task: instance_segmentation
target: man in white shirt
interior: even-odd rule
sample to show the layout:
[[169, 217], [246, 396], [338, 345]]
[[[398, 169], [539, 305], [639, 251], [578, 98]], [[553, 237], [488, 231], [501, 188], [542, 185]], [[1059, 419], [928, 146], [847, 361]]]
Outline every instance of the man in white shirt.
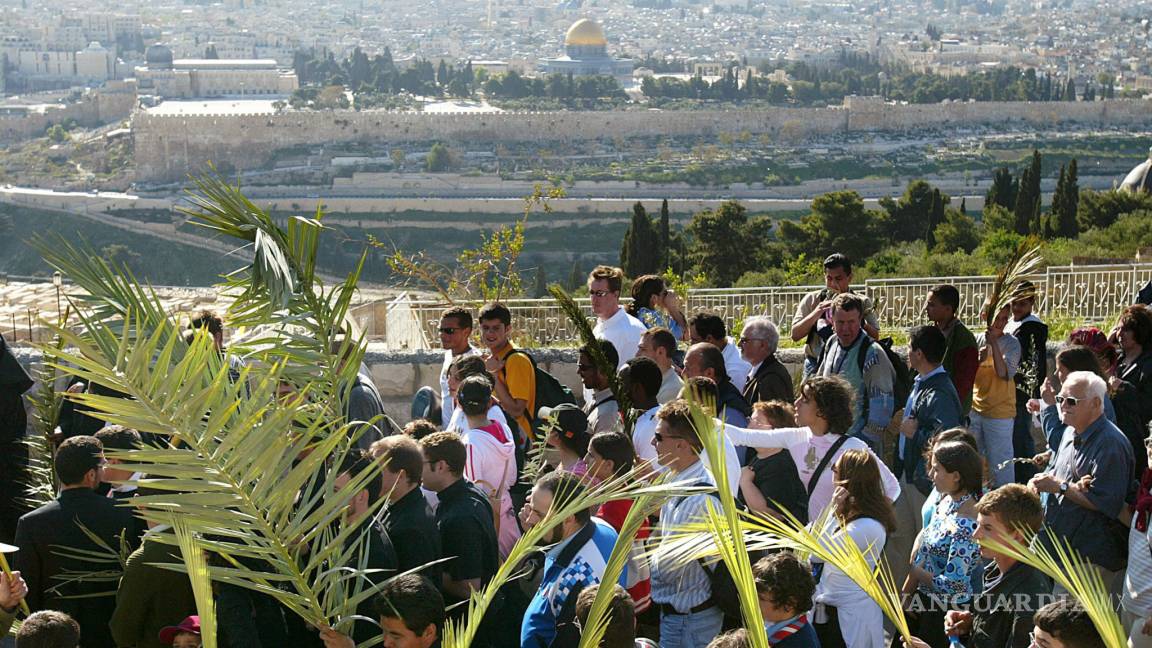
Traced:
[[677, 348], [676, 338], [668, 329], [661, 327], [655, 327], [645, 332], [637, 347], [636, 356], [652, 359], [661, 370], [662, 382], [657, 395], [657, 399], [660, 404], [665, 404], [677, 398], [683, 382], [673, 363], [672, 357]]
[[692, 345], [704, 342], [711, 344], [719, 349], [723, 354], [726, 371], [737, 391], [742, 393], [752, 368], [751, 364], [742, 358], [740, 350], [733, 340], [727, 336], [726, 326], [723, 319], [717, 313], [703, 312], [695, 313], [689, 322], [689, 329], [690, 341]]
[[647, 463], [649, 467], [656, 471], [662, 470], [653, 442], [655, 432], [657, 425], [656, 415], [661, 406], [656, 397], [661, 385], [661, 372], [657, 363], [649, 358], [638, 356], [628, 361], [618, 374], [621, 387], [629, 396], [636, 416], [632, 432], [633, 444], [638, 460]]
[[442, 346], [445, 351], [440, 380], [441, 428], [448, 430], [456, 404], [449, 388], [448, 379], [448, 371], [454, 358], [477, 354], [478, 350], [469, 343], [473, 327], [473, 317], [467, 309], [460, 307], [451, 307], [442, 313], [438, 330]]
[[642, 322], [628, 314], [619, 302], [623, 279], [623, 271], [619, 268], [601, 265], [596, 267], [588, 276], [588, 289], [593, 312], [597, 318], [593, 331], [596, 338], [605, 339], [613, 343], [619, 355], [618, 370], [628, 360], [635, 356], [641, 337], [647, 329]]

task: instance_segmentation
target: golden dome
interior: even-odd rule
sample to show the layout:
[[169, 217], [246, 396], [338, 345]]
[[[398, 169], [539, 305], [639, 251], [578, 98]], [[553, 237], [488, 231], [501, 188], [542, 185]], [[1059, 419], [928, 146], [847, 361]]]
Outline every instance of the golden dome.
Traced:
[[607, 42], [601, 27], [597, 22], [589, 19], [581, 19], [574, 23], [568, 30], [565, 37], [565, 45], [592, 46], [606, 46]]

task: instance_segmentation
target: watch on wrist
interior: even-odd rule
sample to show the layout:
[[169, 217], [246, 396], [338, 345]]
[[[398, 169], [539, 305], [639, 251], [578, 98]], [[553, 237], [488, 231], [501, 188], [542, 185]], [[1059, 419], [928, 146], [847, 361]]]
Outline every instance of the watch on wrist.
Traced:
[[1069, 488], [1069, 481], [1061, 481], [1059, 488], [1059, 494], [1062, 495], [1066, 494]]

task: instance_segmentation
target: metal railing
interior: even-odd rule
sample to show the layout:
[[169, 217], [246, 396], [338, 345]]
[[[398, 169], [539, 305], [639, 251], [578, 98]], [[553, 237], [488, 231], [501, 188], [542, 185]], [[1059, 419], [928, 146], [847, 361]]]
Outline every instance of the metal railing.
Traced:
[[[1124, 307], [1133, 303], [1140, 288], [1152, 279], [1152, 263], [1086, 266], [1053, 266], [1030, 277], [1037, 289], [1036, 313], [1041, 317], [1055, 317], [1093, 322], [1107, 321], [1117, 316]], [[925, 322], [923, 310], [929, 288], [941, 284], [957, 286], [961, 295], [960, 316], [970, 321], [976, 318], [994, 283], [992, 275], [939, 277], [888, 279], [871, 279], [853, 289], [872, 298], [882, 329], [904, 329]], [[707, 289], [692, 289], [685, 299], [684, 309], [687, 314], [703, 309], [718, 312], [731, 328], [751, 315], [767, 315], [782, 328], [788, 328], [804, 295], [824, 286], [795, 286]], [[447, 305], [441, 301], [413, 299], [407, 293], [388, 304], [384, 338], [390, 349], [433, 349], [439, 347], [437, 332], [440, 314]], [[513, 299], [502, 302], [512, 311], [514, 336], [522, 345], [537, 347], [572, 345], [579, 337], [553, 299]], [[592, 317], [590, 302], [586, 297], [577, 297], [588, 318]], [[476, 310], [483, 304], [461, 303]]]

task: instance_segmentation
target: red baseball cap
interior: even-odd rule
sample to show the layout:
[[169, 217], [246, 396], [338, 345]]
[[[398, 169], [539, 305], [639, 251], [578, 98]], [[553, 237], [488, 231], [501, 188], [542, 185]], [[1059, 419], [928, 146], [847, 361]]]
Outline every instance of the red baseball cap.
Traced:
[[200, 621], [198, 615], [192, 615], [184, 619], [179, 625], [173, 626], [169, 626], [162, 628], [159, 634], [159, 640], [165, 644], [171, 644], [179, 633], [190, 633], [200, 635]]

